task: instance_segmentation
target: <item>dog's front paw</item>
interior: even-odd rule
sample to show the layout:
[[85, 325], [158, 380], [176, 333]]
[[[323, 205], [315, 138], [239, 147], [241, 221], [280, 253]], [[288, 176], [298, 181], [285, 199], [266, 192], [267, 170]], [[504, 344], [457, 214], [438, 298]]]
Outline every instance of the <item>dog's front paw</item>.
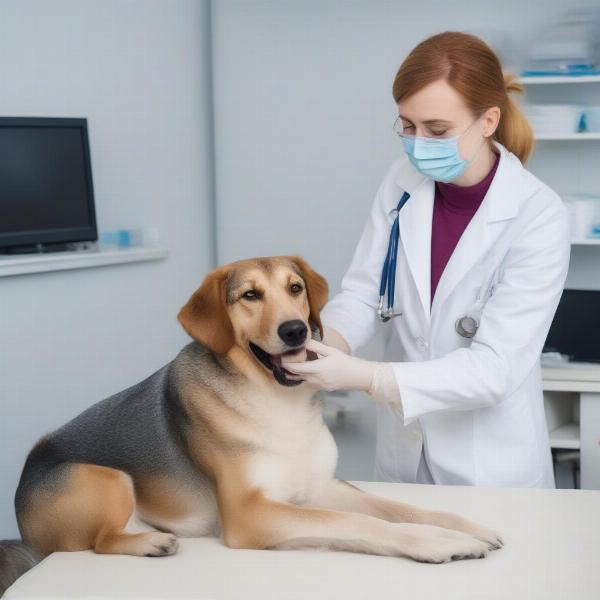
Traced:
[[428, 529], [422, 530], [425, 535], [419, 539], [411, 548], [408, 556], [419, 562], [442, 563], [461, 559], [486, 557], [489, 548], [487, 543], [457, 531], [434, 526], [420, 526]]
[[479, 528], [483, 532], [476, 536], [479, 539], [486, 542], [490, 545], [490, 550], [494, 550], [502, 548], [504, 546], [504, 542], [500, 534], [496, 531], [480, 526]]
[[438, 526], [459, 531], [487, 543], [489, 550], [496, 550], [503, 547], [504, 543], [499, 532], [469, 520], [459, 515], [453, 513], [441, 511], [436, 511], [430, 514], [433, 516], [432, 521]]
[[496, 550], [503, 547], [504, 543], [499, 532], [473, 522], [467, 521], [465, 528], [461, 528], [462, 531], [482, 541], [487, 543], [490, 550]]

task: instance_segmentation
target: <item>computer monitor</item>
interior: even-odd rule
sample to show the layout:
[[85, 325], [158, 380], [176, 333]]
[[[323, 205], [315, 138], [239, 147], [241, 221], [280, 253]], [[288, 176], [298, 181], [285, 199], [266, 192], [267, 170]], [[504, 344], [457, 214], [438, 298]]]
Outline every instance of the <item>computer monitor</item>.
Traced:
[[9, 252], [40, 250], [45, 246], [59, 245], [71, 242], [97, 240], [97, 233], [87, 123], [86, 119], [78, 118], [0, 117], [0, 251]]
[[600, 291], [564, 289], [544, 346], [543, 352], [558, 352], [568, 356], [570, 360], [585, 362], [600, 362]]

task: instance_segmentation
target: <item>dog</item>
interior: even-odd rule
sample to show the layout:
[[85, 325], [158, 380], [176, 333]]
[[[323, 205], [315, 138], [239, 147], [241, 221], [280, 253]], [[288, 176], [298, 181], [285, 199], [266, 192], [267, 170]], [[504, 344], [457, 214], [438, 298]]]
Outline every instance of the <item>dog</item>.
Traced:
[[322, 340], [323, 329], [319, 314], [328, 297], [328, 282], [300, 256], [276, 256], [241, 260], [212, 270], [177, 315], [180, 323], [192, 339], [171, 361], [143, 381], [93, 405], [65, 425], [40, 439], [27, 456], [15, 497], [17, 520], [23, 543], [45, 556], [52, 552], [93, 549], [98, 553], [162, 556], [177, 552], [177, 537], [219, 536], [228, 547], [258, 549], [326, 549], [405, 557], [419, 561], [439, 563], [462, 558], [482, 557], [503, 545], [499, 533], [450, 512], [426, 510], [373, 495], [334, 477], [338, 455], [336, 444], [322, 417], [323, 398], [319, 389], [281, 367], [281, 356], [297, 362], [317, 358], [304, 347], [309, 336]]

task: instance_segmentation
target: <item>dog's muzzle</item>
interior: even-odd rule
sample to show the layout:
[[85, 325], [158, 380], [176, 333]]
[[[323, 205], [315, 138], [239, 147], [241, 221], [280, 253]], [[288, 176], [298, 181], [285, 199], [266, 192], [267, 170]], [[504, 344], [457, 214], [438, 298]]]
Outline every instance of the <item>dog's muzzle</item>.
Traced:
[[251, 341], [249, 344], [251, 350], [258, 359], [268, 370], [272, 371], [274, 377], [279, 384], [286, 386], [296, 386], [304, 381], [301, 379], [289, 379], [286, 375], [294, 376], [294, 375], [281, 366], [281, 360], [282, 356], [291, 355], [296, 353], [304, 347], [293, 349], [284, 353], [273, 355], [268, 353]]

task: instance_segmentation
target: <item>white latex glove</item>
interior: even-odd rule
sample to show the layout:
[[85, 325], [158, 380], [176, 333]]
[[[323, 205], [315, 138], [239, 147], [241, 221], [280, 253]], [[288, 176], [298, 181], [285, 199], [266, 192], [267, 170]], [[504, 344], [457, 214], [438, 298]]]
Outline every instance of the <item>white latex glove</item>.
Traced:
[[289, 362], [282, 357], [282, 365], [286, 370], [299, 375], [308, 383], [315, 384], [328, 391], [341, 389], [354, 390], [361, 390], [367, 392], [371, 389], [374, 374], [380, 363], [351, 356], [340, 350], [322, 343], [311, 338], [304, 347], [324, 357], [315, 360], [302, 362]]

